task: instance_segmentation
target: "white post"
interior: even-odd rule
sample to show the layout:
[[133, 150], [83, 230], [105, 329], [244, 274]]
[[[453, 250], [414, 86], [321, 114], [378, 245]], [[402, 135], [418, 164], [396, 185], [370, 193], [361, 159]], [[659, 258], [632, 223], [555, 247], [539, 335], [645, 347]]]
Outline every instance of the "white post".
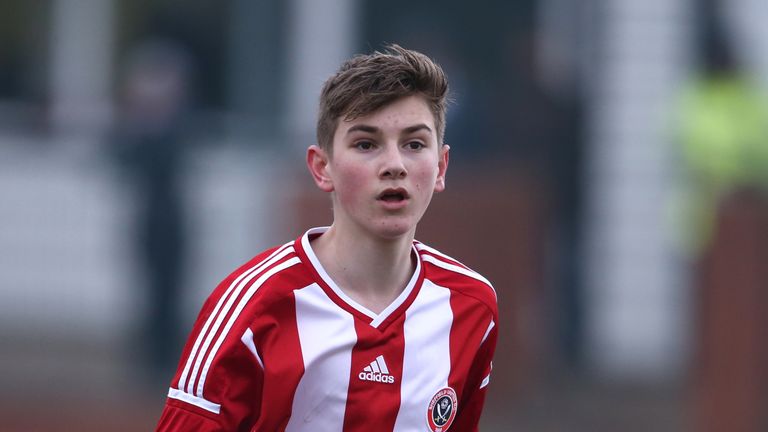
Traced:
[[693, 22], [691, 6], [688, 0], [603, 0], [602, 4], [604, 24], [597, 48], [600, 55], [591, 80], [589, 136], [588, 135], [587, 196], [585, 221], [586, 255], [584, 278], [586, 317], [587, 361], [599, 374], [621, 378], [659, 378], [679, 373], [687, 353], [688, 298], [685, 284], [680, 283], [680, 268], [675, 265], [666, 217], [673, 172], [669, 170], [673, 144], [669, 132], [670, 120], [689, 62], [690, 38]]
[[739, 62], [763, 89], [768, 89], [768, 38], [768, 26], [764, 25], [768, 17], [768, 3], [761, 0], [730, 0], [722, 3], [720, 8], [728, 34], [732, 38], [728, 42], [733, 43]]
[[303, 149], [315, 142], [315, 130], [318, 100], [322, 84], [354, 50], [357, 37], [354, 24], [357, 17], [357, 2], [353, 0], [330, 0], [326, 1], [306, 0], [292, 0], [290, 14], [288, 71], [289, 77], [287, 88], [289, 93], [287, 96], [286, 135], [297, 148]]
[[111, 117], [110, 90], [112, 71], [113, 29], [113, 0], [54, 0], [52, 9], [51, 56], [50, 80], [52, 104], [51, 123], [57, 132], [74, 132], [78, 134], [96, 132], [108, 123]]

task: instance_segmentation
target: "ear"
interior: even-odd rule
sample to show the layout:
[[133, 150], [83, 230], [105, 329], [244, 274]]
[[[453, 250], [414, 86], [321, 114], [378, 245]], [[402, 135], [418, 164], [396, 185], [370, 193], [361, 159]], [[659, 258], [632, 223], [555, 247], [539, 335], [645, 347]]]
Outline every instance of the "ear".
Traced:
[[328, 171], [330, 159], [329, 158], [326, 151], [321, 148], [317, 145], [311, 145], [307, 151], [307, 166], [318, 188], [325, 192], [332, 192], [334, 189], [332, 181]]
[[438, 172], [435, 184], [434, 191], [437, 192], [442, 192], [445, 188], [445, 179], [449, 161], [449, 152], [450, 148], [446, 143], [439, 148], [438, 163]]

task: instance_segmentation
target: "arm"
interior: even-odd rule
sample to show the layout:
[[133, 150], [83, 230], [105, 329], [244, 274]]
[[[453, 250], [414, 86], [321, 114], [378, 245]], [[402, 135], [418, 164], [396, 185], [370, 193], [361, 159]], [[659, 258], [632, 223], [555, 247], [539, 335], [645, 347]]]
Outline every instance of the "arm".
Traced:
[[493, 326], [481, 344], [476, 354], [464, 389], [459, 403], [457, 416], [451, 427], [452, 430], [463, 431], [477, 431], [484, 403], [492, 367], [492, 361], [496, 346], [498, 334], [496, 322], [498, 322], [494, 316]]
[[248, 327], [235, 322], [226, 335], [223, 331], [228, 319], [221, 319], [217, 325], [216, 321], [224, 307], [216, 307], [219, 300], [216, 295], [222, 291], [218, 289], [204, 306], [195, 324], [170, 387], [165, 407], [157, 426], [157, 431], [199, 431], [203, 432], [248, 430], [260, 408], [263, 371], [253, 344], [253, 335]]

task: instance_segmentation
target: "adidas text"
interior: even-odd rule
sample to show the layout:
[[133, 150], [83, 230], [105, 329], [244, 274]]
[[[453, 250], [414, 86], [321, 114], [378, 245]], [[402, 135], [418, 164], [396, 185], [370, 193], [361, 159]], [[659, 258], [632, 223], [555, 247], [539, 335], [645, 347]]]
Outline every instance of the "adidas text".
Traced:
[[384, 383], [394, 383], [395, 380], [393, 376], [380, 373], [366, 372], [360, 372], [358, 376], [360, 380], [368, 381], [372, 381]]

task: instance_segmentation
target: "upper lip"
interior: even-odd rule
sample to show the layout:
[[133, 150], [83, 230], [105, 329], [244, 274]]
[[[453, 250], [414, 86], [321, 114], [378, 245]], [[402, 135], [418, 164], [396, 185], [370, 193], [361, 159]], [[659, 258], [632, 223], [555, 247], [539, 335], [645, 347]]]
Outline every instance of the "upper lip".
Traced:
[[406, 189], [402, 188], [387, 188], [379, 194], [377, 198], [381, 199], [386, 196], [393, 195], [400, 195], [405, 199], [409, 198], [409, 195]]

